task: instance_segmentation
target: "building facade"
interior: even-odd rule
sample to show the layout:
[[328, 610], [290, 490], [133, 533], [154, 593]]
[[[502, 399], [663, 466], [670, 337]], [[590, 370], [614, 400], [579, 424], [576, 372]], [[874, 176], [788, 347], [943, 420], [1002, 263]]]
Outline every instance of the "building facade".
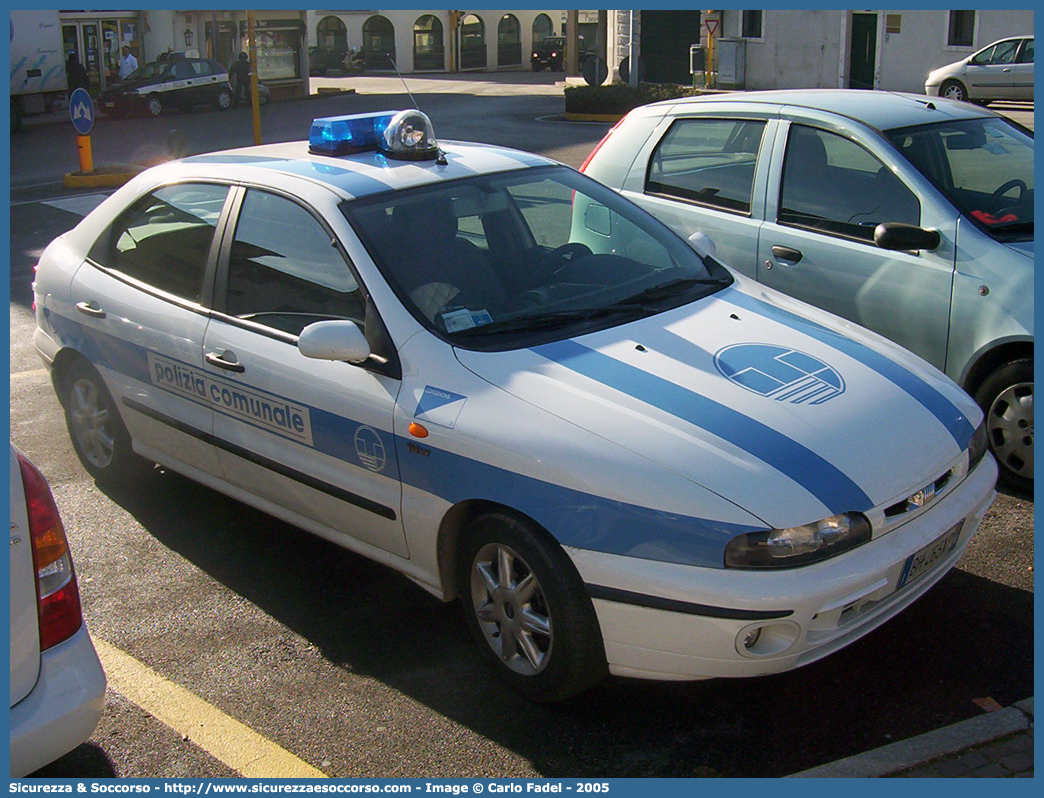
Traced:
[[[863, 88], [922, 93], [928, 72], [940, 66], [957, 61], [1000, 38], [1033, 32], [1033, 11], [1028, 9], [967, 11], [940, 9], [902, 10], [777, 10], [661, 11], [610, 11], [609, 66], [617, 72], [633, 46], [638, 48], [648, 81], [688, 83], [692, 78], [688, 68], [688, 46], [677, 37], [684, 34], [714, 60], [718, 88], [768, 89], [787, 88]], [[663, 14], [675, 15], [666, 25]]]
[[365, 10], [322, 10], [305, 12], [309, 46], [337, 51], [352, 50], [360, 56], [368, 72], [398, 69], [402, 73], [417, 72], [473, 71], [529, 68], [529, 56], [532, 46], [543, 38], [562, 32], [564, 12], [559, 10], [473, 11], [466, 12], [416, 9], [383, 11]]

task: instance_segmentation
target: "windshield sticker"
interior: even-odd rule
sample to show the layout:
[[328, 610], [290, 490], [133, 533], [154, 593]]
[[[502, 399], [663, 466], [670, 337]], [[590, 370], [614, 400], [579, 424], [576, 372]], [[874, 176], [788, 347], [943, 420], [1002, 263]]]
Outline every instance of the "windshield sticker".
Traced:
[[493, 319], [487, 310], [473, 311], [464, 308], [442, 313], [441, 318], [448, 334], [453, 333], [490, 323]]
[[428, 385], [422, 393], [415, 412], [415, 418], [435, 424], [452, 430], [468, 397]]
[[748, 390], [769, 398], [794, 404], [820, 405], [844, 393], [846, 384], [840, 374], [821, 360], [805, 353], [785, 347], [763, 344], [738, 344], [725, 347], [714, 355], [715, 366], [721, 374], [734, 383]]
[[308, 408], [293, 403], [280, 397], [250, 389], [238, 384], [221, 381], [201, 370], [149, 352], [148, 359], [152, 383], [163, 390], [206, 405], [218, 412], [243, 420], [272, 432], [308, 445], [313, 446], [311, 422]]

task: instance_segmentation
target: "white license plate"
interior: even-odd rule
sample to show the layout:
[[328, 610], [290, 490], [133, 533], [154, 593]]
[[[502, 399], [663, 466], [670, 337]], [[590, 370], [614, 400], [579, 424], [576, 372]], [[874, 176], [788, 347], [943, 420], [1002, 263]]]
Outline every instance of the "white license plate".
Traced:
[[899, 578], [896, 590], [900, 589], [932, 570], [944, 557], [955, 549], [964, 523], [960, 522], [934, 541], [914, 554], [907, 558]]

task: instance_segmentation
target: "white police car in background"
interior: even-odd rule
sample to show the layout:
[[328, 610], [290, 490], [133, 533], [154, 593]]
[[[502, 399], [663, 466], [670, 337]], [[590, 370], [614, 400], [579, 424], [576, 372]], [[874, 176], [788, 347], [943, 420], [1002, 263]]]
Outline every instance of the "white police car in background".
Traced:
[[996, 473], [975, 403], [938, 371], [878, 336], [740, 277], [614, 192], [569, 168], [535, 155], [483, 145], [437, 142], [425, 115], [406, 111], [315, 120], [309, 143], [287, 143], [191, 157], [143, 172], [44, 252], [36, 279], [37, 349], [51, 368], [77, 453], [97, 480], [131, 480], [154, 461], [392, 567], [443, 599], [460, 597], [479, 647], [507, 681], [534, 700], [558, 700], [593, 685], [606, 672], [661, 680], [768, 674], [804, 665], [852, 642], [908, 605], [954, 566], [993, 498]]

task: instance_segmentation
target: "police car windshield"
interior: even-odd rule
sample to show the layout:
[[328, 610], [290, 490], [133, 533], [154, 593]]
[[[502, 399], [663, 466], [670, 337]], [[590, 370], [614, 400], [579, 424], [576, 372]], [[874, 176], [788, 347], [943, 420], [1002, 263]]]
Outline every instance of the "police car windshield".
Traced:
[[608, 327], [667, 310], [716, 291], [732, 281], [728, 271], [711, 259], [701, 259], [684, 240], [629, 201], [585, 176], [564, 167], [543, 167], [471, 178], [343, 203], [341, 209], [406, 307], [428, 328], [455, 345], [477, 349], [509, 349]]

